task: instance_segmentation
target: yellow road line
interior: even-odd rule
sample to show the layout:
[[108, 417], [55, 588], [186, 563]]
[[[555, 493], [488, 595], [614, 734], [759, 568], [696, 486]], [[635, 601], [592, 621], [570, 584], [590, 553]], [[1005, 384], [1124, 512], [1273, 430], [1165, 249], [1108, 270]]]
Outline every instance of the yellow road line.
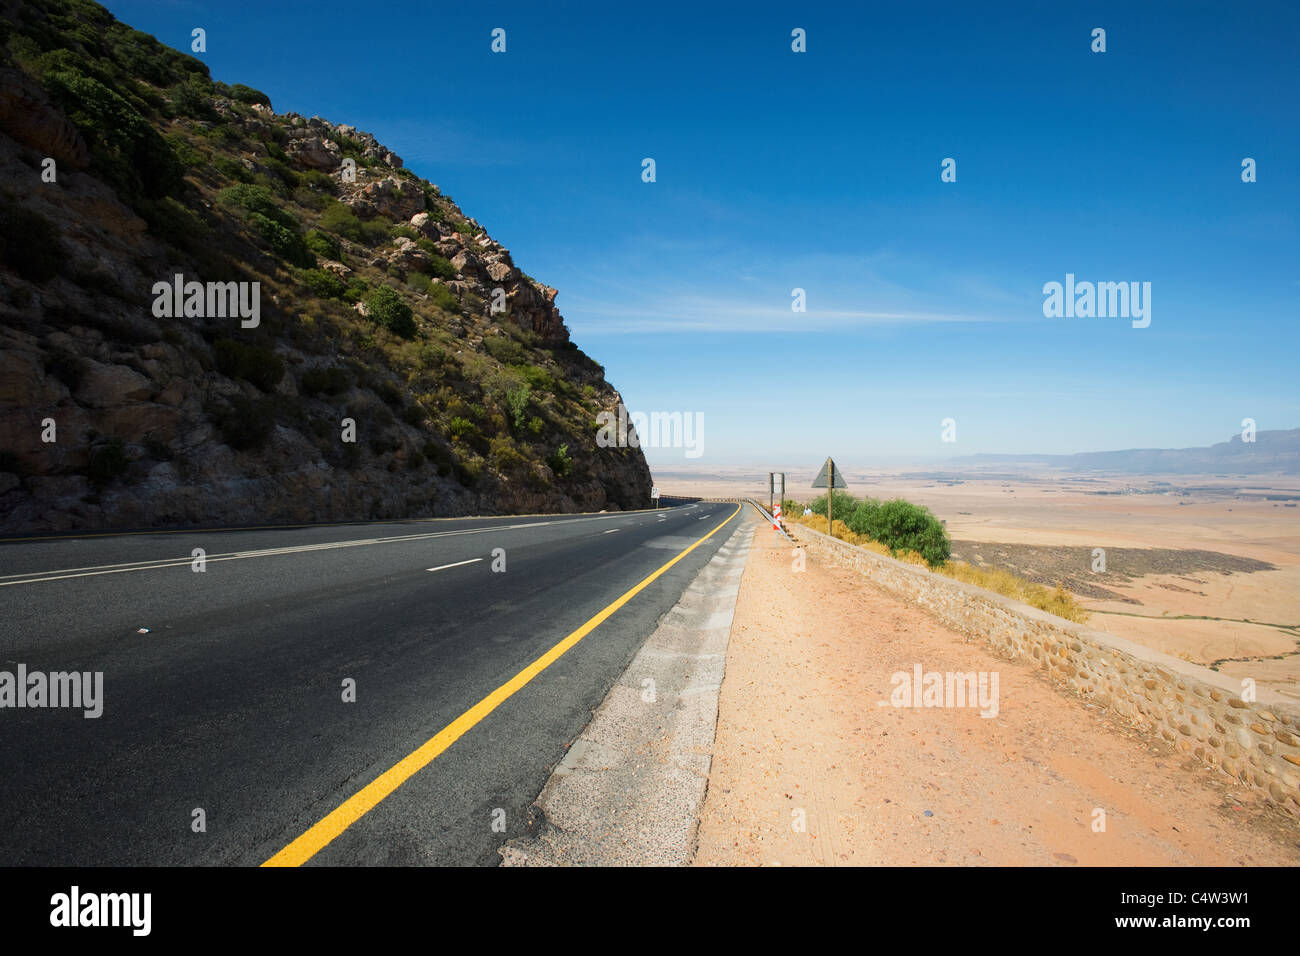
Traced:
[[363, 788], [264, 863], [263, 866], [301, 866], [447, 749], [516, 692], [537, 676], [640, 592], [701, 544], [719, 531], [740, 512], [742, 506], [738, 505], [731, 515], [583, 624], [506, 682], [481, 700], [433, 737]]

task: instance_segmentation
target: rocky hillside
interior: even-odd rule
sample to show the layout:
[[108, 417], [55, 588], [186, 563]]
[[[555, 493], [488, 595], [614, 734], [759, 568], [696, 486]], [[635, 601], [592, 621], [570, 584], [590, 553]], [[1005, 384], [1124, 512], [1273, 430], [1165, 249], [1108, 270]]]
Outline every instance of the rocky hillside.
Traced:
[[622, 401], [596, 364], [571, 343], [551, 289], [522, 272], [483, 227], [368, 133], [313, 117], [275, 113], [267, 96], [249, 87], [215, 82], [202, 62], [129, 27], [89, 0], [0, 0], [0, 529], [8, 531], [614, 509], [646, 506], [651, 479], [640, 449], [598, 448], [596, 418]]

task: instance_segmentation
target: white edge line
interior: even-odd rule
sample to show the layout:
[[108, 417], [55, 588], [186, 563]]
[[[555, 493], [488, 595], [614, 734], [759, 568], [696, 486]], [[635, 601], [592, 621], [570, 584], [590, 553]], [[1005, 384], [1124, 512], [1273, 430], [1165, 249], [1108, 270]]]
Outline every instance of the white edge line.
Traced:
[[453, 563], [431, 568], [427, 568], [426, 571], [432, 572], [465, 565], [481, 561], [484, 559], [480, 557], [475, 558]]
[[[305, 552], [364, 545], [399, 543], [450, 536], [461, 536], [531, 528], [546, 524], [567, 523], [618, 518], [621, 513], [610, 513], [570, 518], [566, 515], [561, 518], [499, 527], [495, 526], [368, 539], [346, 539], [342, 541], [210, 555], [204, 559], [209, 563], [258, 557], [282, 556]], [[0, 576], [0, 587], [47, 582], [108, 574], [179, 567], [193, 563], [193, 557], [176, 557], [145, 561], [38, 572], [24, 572]]]

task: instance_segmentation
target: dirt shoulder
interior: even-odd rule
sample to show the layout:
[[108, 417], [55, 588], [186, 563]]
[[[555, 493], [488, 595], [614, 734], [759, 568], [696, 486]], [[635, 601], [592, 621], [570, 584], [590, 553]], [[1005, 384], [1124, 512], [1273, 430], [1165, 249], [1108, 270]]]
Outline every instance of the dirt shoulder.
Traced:
[[[1216, 771], [1207, 769], [1135, 734], [1121, 722], [1052, 686], [1029, 665], [1002, 660], [914, 607], [867, 583], [850, 570], [806, 556], [806, 571], [794, 572], [791, 546], [760, 526], [742, 580], [730, 637], [708, 790], [701, 813], [695, 865], [1300, 865], [1300, 832], [1295, 823]], [[978, 707], [897, 707], [890, 705], [894, 673], [913, 674], [916, 664], [925, 672], [998, 674], [997, 715], [983, 718]], [[1104, 810], [1104, 832], [1094, 827]]]

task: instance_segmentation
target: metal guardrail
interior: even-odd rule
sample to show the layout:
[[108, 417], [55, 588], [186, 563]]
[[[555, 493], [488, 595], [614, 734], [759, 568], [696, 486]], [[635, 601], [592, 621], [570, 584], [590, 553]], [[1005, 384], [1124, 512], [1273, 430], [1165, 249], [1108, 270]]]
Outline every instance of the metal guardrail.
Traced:
[[764, 517], [769, 524], [773, 525], [786, 540], [794, 544], [793, 540], [775, 520], [772, 514], [762, 507], [760, 503], [752, 498], [747, 499], [737, 499], [746, 501], [758, 510]]

